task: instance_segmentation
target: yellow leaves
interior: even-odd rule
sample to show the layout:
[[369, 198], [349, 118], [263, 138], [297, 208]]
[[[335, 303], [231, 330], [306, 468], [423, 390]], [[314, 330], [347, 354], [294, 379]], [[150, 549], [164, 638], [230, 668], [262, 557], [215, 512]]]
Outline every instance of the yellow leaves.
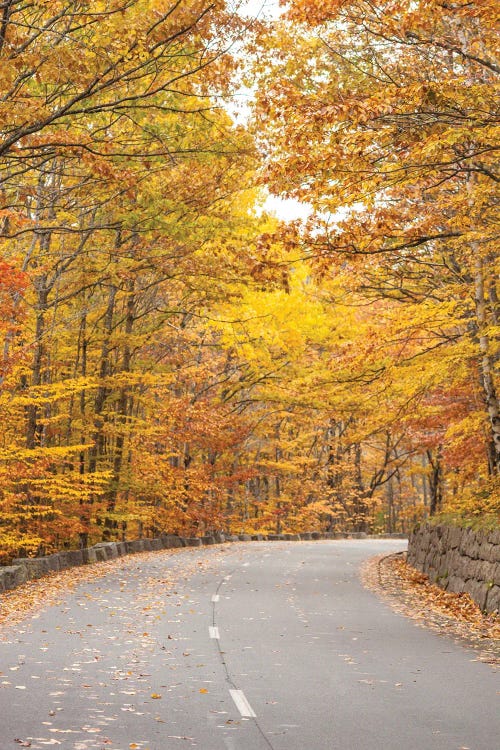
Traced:
[[[26, 540], [76, 538], [77, 533], [128, 535], [169, 528], [188, 533], [234, 525], [327, 524], [329, 515], [359, 517], [359, 493], [396, 463], [409, 496], [410, 457], [444, 439], [446, 460], [479, 434], [477, 378], [470, 277], [474, 242], [488, 266], [496, 228], [488, 173], [493, 132], [488, 81], [453, 51], [413, 43], [405, 34], [440, 29], [453, 36], [456, 26], [443, 24], [446, 9], [432, 5], [432, 25], [401, 7], [397, 23], [382, 10], [373, 21], [393, 44], [381, 45], [359, 30], [349, 2], [294, 4], [292, 18], [323, 23], [321, 37], [284, 21], [276, 32], [277, 49], [263, 48], [256, 68], [263, 81], [258, 108], [258, 140], [267, 139], [270, 187], [303, 197], [318, 212], [304, 225], [285, 226], [258, 210], [257, 148], [243, 127], [233, 128], [228, 113], [212, 108], [211, 91], [220, 99], [231, 75], [232, 61], [197, 71], [189, 67], [227, 43], [236, 24], [217, 3], [200, 17], [198, 0], [173, 4], [167, 0], [95, 1], [92, 14], [56, 0], [40, 5], [25, 4], [7, 30], [10, 52], [0, 75], [8, 95], [0, 114], [13, 141], [0, 143], [6, 160], [0, 244], [10, 267], [26, 269], [22, 283], [2, 286], [0, 347], [10, 351], [0, 394], [0, 413], [5, 429], [0, 448], [0, 522], [8, 523], [9, 550], [13, 549], [15, 521], [27, 523]], [[490, 318], [480, 331], [493, 340], [499, 333]], [[40, 33], [31, 40], [28, 31], [36, 13]], [[479, 172], [472, 186], [467, 175], [472, 163]], [[343, 8], [342, 24], [331, 16]], [[20, 159], [28, 170], [19, 178]]]
[[162, 695], [157, 693], [152, 693], [151, 696], [152, 699], [161, 699], [162, 697]]
[[[267, 292], [252, 288], [244, 291], [237, 303], [238, 312], [225, 305], [221, 311], [221, 318], [228, 320], [235, 319], [236, 323], [232, 327], [221, 325], [224, 340], [235, 345], [243, 358], [248, 362], [273, 360], [275, 364], [279, 357], [295, 357], [309, 345], [320, 344], [331, 334], [331, 326], [320, 302], [315, 299], [315, 287], [308, 274], [308, 269], [302, 264], [298, 263], [292, 268], [289, 291], [277, 290]], [[238, 317], [242, 322], [238, 324]]]
[[88, 444], [76, 444], [78, 445], [63, 446], [37, 447], [33, 449], [21, 448], [0, 449], [0, 461], [27, 461], [32, 462], [39, 459], [56, 459], [67, 458], [82, 451], [86, 450], [91, 446]]
[[14, 405], [26, 406], [30, 404], [42, 405], [52, 403], [56, 401], [64, 399], [74, 394], [97, 388], [97, 380], [94, 378], [82, 377], [80, 378], [73, 378], [58, 382], [50, 386], [32, 386], [29, 390], [29, 394], [21, 393], [15, 395], [11, 400]]

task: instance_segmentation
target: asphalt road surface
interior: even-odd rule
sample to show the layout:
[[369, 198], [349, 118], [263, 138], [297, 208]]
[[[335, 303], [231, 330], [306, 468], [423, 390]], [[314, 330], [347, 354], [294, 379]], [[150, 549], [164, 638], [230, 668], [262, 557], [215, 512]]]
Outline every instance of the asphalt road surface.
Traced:
[[474, 653], [446, 637], [416, 626], [412, 620], [396, 613], [359, 583], [359, 563], [373, 555], [403, 549], [401, 540], [342, 540], [315, 542], [258, 542], [135, 555], [109, 564], [105, 575], [61, 594], [59, 602], [0, 633], [0, 750], [59, 748], [66, 750], [250, 750], [494, 750], [500, 748], [499, 675], [488, 665], [474, 660]]

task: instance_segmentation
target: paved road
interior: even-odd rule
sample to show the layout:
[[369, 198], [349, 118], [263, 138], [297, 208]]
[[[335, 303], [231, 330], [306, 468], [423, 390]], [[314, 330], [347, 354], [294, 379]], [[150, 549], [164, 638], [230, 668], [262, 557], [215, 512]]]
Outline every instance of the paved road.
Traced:
[[196, 747], [200, 750], [496, 750], [500, 745], [499, 678], [488, 665], [475, 661], [473, 653], [397, 614], [359, 583], [358, 564], [371, 555], [399, 550], [405, 543], [387, 539], [292, 543], [252, 543], [133, 556], [111, 564], [106, 576], [81, 585], [72, 593], [61, 593], [61, 602], [0, 635], [0, 750], [30, 745], [33, 750], [54, 746], [63, 750], [173, 750]]

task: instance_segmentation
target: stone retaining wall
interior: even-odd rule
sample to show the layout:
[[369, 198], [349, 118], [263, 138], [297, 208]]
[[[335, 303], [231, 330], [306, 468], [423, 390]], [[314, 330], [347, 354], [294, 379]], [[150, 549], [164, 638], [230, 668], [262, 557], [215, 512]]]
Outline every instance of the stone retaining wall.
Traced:
[[500, 530], [488, 531], [473, 531], [472, 529], [441, 525], [434, 526], [423, 524], [413, 530], [409, 538], [408, 563], [429, 576], [431, 581], [447, 591], [458, 593], [467, 592], [483, 611], [490, 612], [500, 611]]
[[[367, 538], [367, 534], [361, 533], [348, 534], [308, 532], [301, 534], [265, 535], [257, 534], [226, 535], [218, 533], [198, 538], [184, 538], [174, 535], [164, 534], [157, 538], [117, 542], [101, 542], [89, 548], [78, 550], [63, 551], [42, 557], [34, 558], [15, 558], [12, 565], [0, 567], [0, 592], [12, 589], [30, 580], [39, 578], [47, 574], [72, 567], [114, 559], [129, 554], [148, 551], [158, 551], [164, 549], [210, 545], [224, 542], [273, 540], [280, 541], [295, 541], [316, 539]], [[406, 538], [406, 535], [390, 534], [379, 535], [385, 537]]]

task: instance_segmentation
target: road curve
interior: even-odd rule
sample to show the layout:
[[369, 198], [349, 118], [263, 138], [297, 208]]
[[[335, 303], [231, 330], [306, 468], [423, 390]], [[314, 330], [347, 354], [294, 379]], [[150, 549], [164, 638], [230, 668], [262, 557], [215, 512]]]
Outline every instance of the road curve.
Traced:
[[0, 750], [23, 746], [38, 750], [51, 746], [65, 750], [173, 750], [193, 747], [208, 750], [496, 750], [500, 733], [499, 674], [448, 638], [418, 627], [363, 588], [359, 580], [359, 566], [368, 556], [403, 549], [401, 540], [337, 540], [317, 542], [259, 542], [135, 555], [109, 564], [106, 575], [62, 593], [59, 602], [0, 632]]

